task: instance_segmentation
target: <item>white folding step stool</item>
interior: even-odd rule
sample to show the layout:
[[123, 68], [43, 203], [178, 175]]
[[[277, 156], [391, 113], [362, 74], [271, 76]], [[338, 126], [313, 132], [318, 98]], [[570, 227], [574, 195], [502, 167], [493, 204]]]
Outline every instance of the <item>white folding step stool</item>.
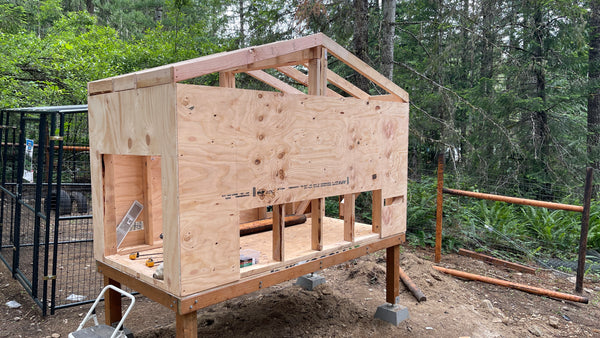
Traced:
[[[106, 285], [96, 299], [94, 303], [81, 323], [75, 332], [69, 333], [68, 338], [122, 338], [127, 337], [121, 329], [126, 318], [133, 307], [135, 301], [135, 297], [129, 293], [112, 285]], [[104, 294], [109, 288], [131, 299], [131, 303], [120, 321], [116, 327], [109, 326], [104, 324], [99, 324], [95, 311], [96, 307]], [[93, 319], [95, 325], [84, 328], [84, 325], [91, 319]]]

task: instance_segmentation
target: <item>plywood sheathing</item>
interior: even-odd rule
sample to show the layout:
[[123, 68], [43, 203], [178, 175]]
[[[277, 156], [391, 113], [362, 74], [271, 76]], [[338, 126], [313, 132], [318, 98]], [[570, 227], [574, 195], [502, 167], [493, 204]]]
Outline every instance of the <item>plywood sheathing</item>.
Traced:
[[[180, 279], [179, 228], [173, 224], [179, 224], [178, 181], [177, 151], [175, 134], [177, 129], [175, 106], [173, 99], [176, 95], [175, 84], [164, 84], [164, 85], [96, 95], [88, 97], [89, 115], [90, 152], [91, 174], [93, 188], [94, 246], [94, 257], [110, 266], [112, 261], [104, 259], [105, 255], [116, 250], [114, 228], [110, 229], [106, 224], [118, 224], [117, 216], [109, 220], [104, 219], [105, 204], [115, 200], [114, 176], [125, 174], [121, 172], [112, 172], [113, 178], [99, 169], [104, 167], [103, 154], [113, 154], [143, 156], [160, 156], [162, 196], [162, 225], [164, 236], [173, 239], [164, 241], [164, 251], [172, 263], [165, 268], [165, 282], [167, 290], [175, 294], [180, 291]], [[104, 182], [112, 182], [112, 188]], [[111, 235], [104, 235], [107, 230]], [[120, 267], [113, 264], [116, 269]]]
[[[230, 234], [236, 232], [240, 211], [249, 209], [341, 194], [351, 191], [365, 191], [381, 189], [386, 185], [394, 184], [407, 185], [397, 180], [406, 172], [398, 165], [386, 162], [399, 158], [406, 145], [398, 144], [407, 137], [408, 105], [390, 102], [371, 103], [351, 98], [338, 99], [308, 95], [299, 95], [177, 84], [179, 194], [181, 215], [182, 257], [195, 264], [185, 264], [182, 258], [182, 274], [193, 285], [211, 285], [210, 280], [221, 283], [240, 275], [235, 266], [239, 259], [237, 251], [239, 244], [232, 240]], [[389, 187], [385, 196], [392, 197], [406, 188], [397, 189]], [[205, 265], [212, 271], [220, 271], [219, 276], [197, 268]], [[401, 174], [392, 173], [397, 168]]]

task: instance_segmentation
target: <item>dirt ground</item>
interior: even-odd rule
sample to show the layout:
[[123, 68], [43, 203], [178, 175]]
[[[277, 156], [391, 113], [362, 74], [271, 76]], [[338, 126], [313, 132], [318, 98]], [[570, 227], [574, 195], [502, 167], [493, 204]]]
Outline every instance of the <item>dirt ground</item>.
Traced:
[[[590, 299], [589, 304], [575, 303], [538, 296], [498, 286], [459, 279], [431, 269], [433, 253], [431, 249], [422, 249], [404, 245], [401, 251], [401, 266], [426, 295], [427, 301], [419, 303], [401, 283], [400, 303], [408, 308], [410, 318], [397, 327], [373, 318], [376, 307], [385, 301], [385, 255], [382, 251], [321, 271], [327, 282], [313, 291], [306, 291], [288, 282], [206, 308], [198, 312], [198, 336], [233, 337], [363, 337], [375, 335], [387, 337], [536, 337], [600, 337], [600, 278], [586, 278], [584, 295]], [[6, 267], [0, 263], [0, 337], [65, 337], [77, 327], [90, 305], [61, 309], [54, 316], [42, 317], [41, 312], [18, 283], [12, 279]], [[571, 294], [575, 285], [564, 274], [541, 270], [534, 275], [520, 273], [461, 256], [452, 254], [443, 256], [442, 266]], [[174, 314], [169, 310], [138, 295], [137, 301], [125, 325], [138, 337], [174, 337]], [[4, 304], [13, 299], [23, 305], [13, 310]]]

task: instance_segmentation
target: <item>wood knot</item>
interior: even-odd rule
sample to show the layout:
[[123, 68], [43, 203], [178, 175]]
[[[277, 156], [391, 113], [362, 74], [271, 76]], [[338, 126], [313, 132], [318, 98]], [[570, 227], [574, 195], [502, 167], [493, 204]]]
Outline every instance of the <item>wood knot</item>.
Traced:
[[259, 115], [258, 117], [258, 121], [263, 121], [264, 117], [263, 115]]
[[278, 154], [278, 159], [282, 159], [285, 155], [285, 152], [282, 152]]
[[258, 98], [262, 98], [264, 96], [262, 94], [258, 94]]
[[280, 169], [278, 172], [278, 174], [279, 178], [283, 180], [285, 177], [285, 173], [283, 169]]
[[263, 140], [264, 139], [264, 135], [263, 134], [259, 134], [258, 137], [259, 140]]
[[260, 165], [261, 164], [261, 160], [259, 159], [257, 159], [254, 161], [255, 165]]
[[150, 135], [146, 134], [145, 141], [146, 139], [146, 144], [149, 146], [151, 142], [151, 140]]
[[133, 140], [130, 138], [128, 138], [128, 148], [131, 149], [133, 144]]

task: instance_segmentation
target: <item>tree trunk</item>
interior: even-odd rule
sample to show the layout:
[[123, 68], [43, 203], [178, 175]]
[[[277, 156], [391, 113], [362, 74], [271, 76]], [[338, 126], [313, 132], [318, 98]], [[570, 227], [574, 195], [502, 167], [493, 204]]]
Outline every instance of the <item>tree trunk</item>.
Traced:
[[544, 44], [546, 36], [545, 32], [542, 9], [542, 4], [537, 1], [533, 16], [534, 24], [533, 58], [534, 56], [533, 72], [535, 77], [536, 87], [535, 95], [542, 101], [542, 107], [533, 113], [533, 130], [535, 158], [546, 159], [549, 154], [549, 130], [547, 113], [543, 106], [546, 101], [546, 85], [545, 62], [545, 55]]
[[244, 2], [244, 0], [239, 0], [239, 17], [240, 27], [238, 44], [238, 48], [240, 48], [244, 47], [245, 33], [244, 27], [245, 23]]
[[[589, 49], [588, 60], [589, 64], [588, 79], [590, 87], [590, 92], [588, 98], [587, 127], [588, 128], [587, 141], [587, 150], [589, 165], [598, 171], [600, 168], [600, 77], [600, 0], [592, 0], [589, 21], [589, 26], [591, 30], [589, 45]], [[599, 189], [598, 185], [594, 185], [593, 197], [597, 195]]]
[[93, 0], [86, 0], [86, 7], [89, 14], [92, 15], [94, 14], [94, 4]]
[[481, 5], [482, 38], [481, 43], [481, 61], [480, 76], [483, 80], [483, 86], [482, 91], [483, 95], [490, 95], [492, 91], [491, 85], [494, 74], [493, 64], [494, 66], [494, 52], [493, 47], [495, 43], [495, 35], [494, 20], [496, 1], [494, 0], [484, 0]]
[[393, 81], [394, 38], [395, 36], [395, 30], [396, 8], [397, 0], [383, 0], [382, 7], [383, 16], [382, 39], [382, 48], [381, 53], [382, 71], [383, 75]]
[[[369, 64], [367, 51], [368, 41], [368, 0], [354, 0], [353, 5], [355, 10], [354, 31], [354, 35], [353, 42], [355, 55], [363, 61]], [[357, 77], [355, 83], [359, 88], [368, 93], [369, 81], [364, 77], [357, 74]]]

